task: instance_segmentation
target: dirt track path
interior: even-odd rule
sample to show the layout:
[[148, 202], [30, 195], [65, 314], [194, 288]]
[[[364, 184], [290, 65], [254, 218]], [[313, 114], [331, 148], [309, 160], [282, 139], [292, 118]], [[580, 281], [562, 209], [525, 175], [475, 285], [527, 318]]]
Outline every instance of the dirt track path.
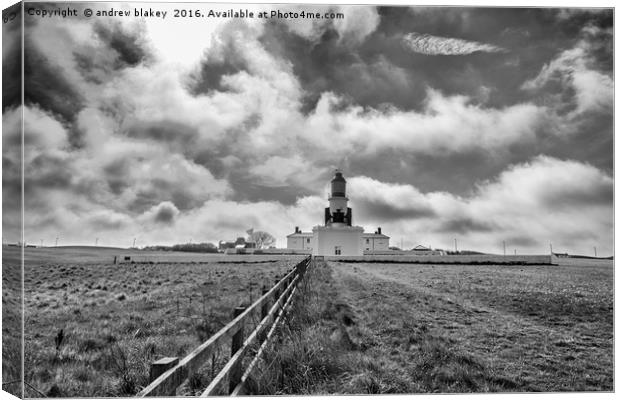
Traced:
[[[357, 319], [357, 331], [375, 337], [382, 346], [387, 347], [390, 360], [406, 370], [413, 364], [419, 366], [415, 358], [425, 357], [429, 341], [445, 352], [443, 362], [426, 372], [431, 378], [420, 384], [430, 390], [446, 382], [457, 391], [560, 390], [592, 390], [611, 389], [613, 384], [611, 373], [613, 369], [609, 338], [596, 335], [592, 324], [580, 323], [571, 317], [550, 319], [536, 312], [524, 313], [521, 308], [512, 306], [505, 297], [508, 293], [496, 293], [496, 299], [484, 296], [461, 282], [471, 278], [458, 276], [460, 286], [454, 290], [435, 284], [443, 278], [428, 266], [418, 267], [392, 265], [331, 263], [335, 279], [340, 285], [341, 298], [349, 304]], [[458, 372], [459, 368], [469, 370], [473, 375]], [[587, 360], [582, 360], [581, 354], [588, 354]]]

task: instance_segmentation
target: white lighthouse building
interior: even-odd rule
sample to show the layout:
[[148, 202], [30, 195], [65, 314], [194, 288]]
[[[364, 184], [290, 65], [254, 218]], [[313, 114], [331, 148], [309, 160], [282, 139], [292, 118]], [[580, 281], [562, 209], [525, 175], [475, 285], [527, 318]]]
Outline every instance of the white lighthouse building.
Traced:
[[389, 250], [389, 237], [381, 233], [381, 227], [374, 233], [365, 233], [362, 226], [353, 226], [352, 208], [348, 207], [348, 199], [346, 195], [346, 181], [340, 171], [336, 170], [335, 175], [331, 182], [331, 191], [329, 199], [329, 207], [325, 208], [325, 219], [324, 224], [313, 227], [312, 232], [301, 232], [297, 226], [295, 232], [287, 236], [287, 249], [305, 250], [314, 255], [341, 255], [346, 256], [363, 255], [365, 251], [370, 252], [374, 251]]

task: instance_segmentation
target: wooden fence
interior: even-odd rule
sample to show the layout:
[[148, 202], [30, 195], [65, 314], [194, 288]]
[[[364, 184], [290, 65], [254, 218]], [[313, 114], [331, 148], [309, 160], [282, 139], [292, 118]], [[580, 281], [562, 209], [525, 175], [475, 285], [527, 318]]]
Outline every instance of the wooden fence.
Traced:
[[[138, 397], [153, 396], [173, 396], [179, 386], [202, 367], [216, 350], [227, 341], [231, 340], [231, 357], [200, 396], [210, 396], [220, 393], [224, 384], [228, 381], [228, 393], [234, 395], [243, 394], [246, 381], [263, 353], [278, 324], [282, 319], [296, 292], [298, 283], [302, 280], [312, 258], [308, 257], [299, 263], [285, 276], [248, 308], [236, 308], [233, 320], [179, 362], [177, 358], [165, 358], [153, 363], [151, 370], [151, 376], [154, 380], [137, 395]], [[244, 328], [249, 325], [252, 315], [260, 314], [260, 321], [254, 330], [246, 337]], [[242, 361], [249, 351], [259, 345], [255, 355], [244, 372], [242, 368]]]

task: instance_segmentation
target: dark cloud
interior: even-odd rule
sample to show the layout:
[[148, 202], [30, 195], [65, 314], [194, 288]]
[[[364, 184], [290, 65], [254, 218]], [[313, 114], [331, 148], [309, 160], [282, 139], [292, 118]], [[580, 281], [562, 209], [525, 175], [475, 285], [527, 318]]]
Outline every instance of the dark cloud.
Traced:
[[[20, 240], [19, 233], [21, 230], [21, 188], [22, 188], [20, 155], [21, 151], [21, 147], [8, 146], [4, 142], [2, 153], [2, 231], [7, 240], [11, 242], [16, 242]], [[9, 134], [4, 130], [3, 135]]]
[[142, 213], [156, 205], [163, 200], [167, 200], [170, 198], [168, 196], [164, 197], [159, 197], [157, 191], [149, 187], [149, 188], [137, 190], [131, 201], [127, 206], [128, 210], [134, 213]]
[[388, 202], [369, 200], [371, 199], [356, 199], [353, 203], [357, 210], [357, 216], [363, 215], [366, 218], [371, 218], [377, 220], [396, 221], [394, 220], [412, 219], [427, 218], [436, 216], [434, 210], [429, 206], [413, 204], [404, 204], [400, 207]]
[[[613, 200], [610, 181], [613, 171], [613, 116], [604, 97], [579, 96], [590, 81], [584, 79], [581, 86], [571, 84], [570, 75], [576, 66], [601, 87], [609, 87], [613, 64], [612, 12], [561, 12], [551, 9], [381, 7], [378, 24], [372, 7], [367, 17], [343, 24], [289, 25], [274, 21], [251, 27], [242, 21], [222, 22], [186, 60], [173, 59], [164, 42], [148, 30], [161, 29], [147, 21], [136, 24], [81, 20], [83, 30], [71, 29], [51, 19], [30, 19], [26, 58], [27, 100], [41, 143], [28, 134], [26, 144], [34, 149], [27, 164], [29, 230], [43, 220], [49, 235], [72, 230], [84, 220], [88, 236], [99, 227], [124, 235], [141, 228], [152, 241], [207, 229], [210, 237], [227, 236], [254, 226], [272, 226], [276, 235], [295, 225], [319, 223], [325, 202], [319, 196], [332, 167], [340, 167], [361, 190], [350, 198], [356, 222], [381, 222], [391, 237], [419, 235], [417, 225], [424, 226], [430, 241], [440, 243], [451, 232], [474, 237], [494, 248], [505, 237], [509, 246], [539, 248], [537, 241], [563, 236], [567, 244], [606, 239], [614, 226], [605, 224], [606, 211]], [[411, 32], [460, 45], [472, 44], [505, 52], [460, 51], [458, 56], [414, 53], [402, 43]], [[19, 144], [19, 136], [5, 138], [4, 204], [19, 204], [19, 157], [10, 154]], [[575, 49], [583, 50], [570, 68], [556, 68], [558, 77], [537, 79], [546, 66]], [[569, 166], [560, 160], [572, 160], [580, 178], [600, 180], [580, 191], [580, 182], [562, 181]], [[547, 157], [553, 176], [534, 161], [539, 154]], [[234, 94], [224, 83], [223, 77], [238, 74]], [[79, 40], [74, 36], [91, 29], [93, 40]], [[14, 74], [17, 66], [5, 63], [4, 76]], [[15, 88], [7, 92], [7, 104], [15, 104]], [[541, 82], [528, 91], [522, 87], [527, 81]], [[524, 195], [512, 185], [516, 178], [519, 187], [531, 188]], [[260, 46], [248, 45], [260, 31]], [[583, 233], [571, 232], [573, 222]], [[529, 236], [518, 231], [527, 226]], [[200, 25], [188, 28], [200, 33]]]
[[2, 111], [15, 107], [21, 104], [21, 74], [22, 70], [21, 55], [21, 3], [18, 3], [2, 11], [3, 20], [7, 18], [8, 22], [2, 24], [2, 45], [3, 51], [2, 74], [3, 81], [2, 94]]
[[[181, 210], [189, 210], [200, 206], [211, 196], [205, 191], [201, 197], [190, 185], [202, 185], [202, 182], [192, 182], [182, 177], [168, 176], [164, 177], [151, 177], [136, 184], [134, 179], [129, 180], [130, 183], [140, 187], [135, 192], [132, 199], [128, 205], [128, 209], [135, 213], [142, 213], [163, 201], [170, 201]], [[116, 184], [121, 185], [121, 183]]]
[[187, 125], [181, 121], [161, 120], [154, 120], [152, 121], [141, 121], [130, 126], [127, 130], [127, 135], [140, 139], [148, 139], [170, 144], [173, 147], [186, 151], [192, 151], [192, 145], [198, 137], [198, 130], [194, 127]]
[[112, 231], [124, 228], [128, 224], [125, 220], [114, 218], [109, 215], [101, 215], [99, 216], [94, 216], [90, 218], [88, 222], [91, 226], [97, 230], [110, 230]]
[[496, 227], [492, 223], [485, 221], [481, 221], [470, 218], [457, 218], [444, 221], [437, 227], [437, 232], [450, 232], [462, 234], [465, 234], [473, 232], [488, 232], [493, 231]]
[[247, 34], [248, 28], [245, 24], [233, 21], [219, 34], [219, 42], [209, 53], [205, 54], [200, 64], [199, 70], [189, 76], [188, 85], [189, 91], [194, 95], [198, 95], [208, 93], [213, 90], [222, 91], [226, 90], [222, 83], [222, 77], [235, 74], [248, 68], [248, 61], [239, 41], [238, 34]]
[[[542, 249], [546, 244], [536, 240], [530, 236], [521, 235], [519, 236], [511, 236], [507, 237], [505, 241], [507, 248], [512, 248], [516, 246], [521, 247], [534, 247], [539, 244]], [[504, 243], [498, 242], [498, 245], [502, 245]]]
[[65, 76], [61, 68], [52, 64], [37, 48], [36, 43], [29, 34], [26, 34], [24, 54], [24, 96], [25, 104], [36, 104], [42, 109], [54, 115], [60, 116], [64, 122], [73, 122], [76, 116], [84, 106], [85, 100], [82, 94]]
[[150, 184], [155, 194], [154, 199], [160, 199], [168, 197], [179, 209], [184, 210], [192, 209], [200, 206], [208, 198], [203, 198], [197, 197], [195, 193], [189, 188], [184, 187], [185, 185], [190, 184], [201, 185], [201, 182], [189, 182], [185, 181], [181, 182], [177, 181], [174, 176], [168, 176], [166, 177], [153, 177], [150, 182]]
[[[335, 29], [328, 28], [316, 43], [302, 37], [289, 30], [284, 24], [268, 24], [261, 41], [268, 51], [291, 62], [295, 74], [300, 80], [306, 93], [303, 106], [305, 112], [312, 111], [321, 92], [330, 91], [351, 99], [355, 104], [376, 107], [386, 102], [405, 110], [422, 108], [426, 97], [426, 88], [430, 86], [450, 95], [464, 94], [477, 99], [483, 86], [491, 89], [483, 101], [494, 107], [512, 105], [528, 99], [528, 95], [520, 90], [523, 81], [536, 75], [542, 67], [556, 56], [558, 49], [569, 48], [574, 45], [584, 24], [604, 27], [608, 25], [610, 13], [588, 19], [565, 29], [548, 29], [558, 24], [557, 10], [493, 8], [434, 8], [382, 7], [380, 11], [381, 18], [379, 26], [364, 42], [358, 45], [343, 43]], [[493, 54], [479, 52], [467, 55], [445, 56], [438, 57], [406, 51], [402, 38], [414, 29], [419, 33], [491, 44], [507, 51]], [[611, 54], [608, 50], [602, 59], [609, 60]]]
[[127, 177], [130, 171], [130, 160], [123, 158], [113, 160], [103, 167], [104, 177], [111, 191], [115, 195], [119, 195], [131, 185]]
[[122, 29], [121, 23], [96, 23], [93, 28], [94, 31], [99, 38], [106, 45], [118, 54], [117, 64], [117, 68], [121, 68], [127, 66], [135, 66], [146, 60], [149, 54], [142, 41], [143, 31], [139, 30], [132, 32]]
[[613, 127], [610, 123], [609, 117], [600, 117], [589, 118], [580, 122], [580, 126], [576, 133], [568, 137], [560, 137], [555, 140], [543, 140], [539, 141], [538, 152], [563, 159], [572, 159], [591, 164], [598, 168], [611, 174], [613, 170], [613, 152], [609, 150], [613, 148]]
[[582, 182], [584, 190], [576, 192], [574, 187], [567, 187], [563, 186], [551, 188], [548, 192], [542, 194], [542, 199], [547, 206], [551, 209], [556, 209], [567, 208], [572, 209], [581, 208], [585, 210], [589, 207], [605, 206], [613, 203], [614, 191], [612, 182]]
[[[259, 221], [255, 218], [249, 218], [251, 219], [243, 220], [218, 219], [217, 224], [217, 229], [226, 231], [233, 231], [238, 232], [237, 236], [245, 236], [245, 232], [249, 227], [254, 226], [259, 226]], [[210, 210], [215, 214], [218, 210]], [[223, 238], [228, 240], [236, 238]]]
[[220, 91], [225, 91], [226, 89], [222, 84], [222, 77], [235, 74], [246, 69], [246, 62], [238, 56], [232, 49], [228, 49], [232, 57], [226, 57], [220, 60], [206, 60], [201, 63], [200, 72], [192, 76], [188, 88], [193, 95], [209, 93], [213, 90]]
[[72, 182], [73, 173], [71, 164], [67, 160], [57, 156], [48, 154], [41, 154], [33, 159], [26, 165], [24, 173], [24, 189], [26, 194], [33, 194], [32, 191], [52, 189], [60, 190], [67, 189], [71, 186]]
[[234, 172], [229, 175], [229, 181], [235, 193], [230, 198], [236, 201], [277, 201], [285, 205], [291, 205], [295, 203], [298, 198], [307, 195], [314, 194], [314, 188], [307, 188], [300, 186], [289, 185], [277, 187], [260, 185], [255, 182], [256, 178], [249, 175], [244, 176], [238, 172]]
[[371, 176], [383, 182], [406, 183], [414, 186], [424, 192], [445, 191], [456, 194], [466, 195], [472, 192], [476, 182], [492, 178], [496, 172], [511, 164], [527, 160], [531, 154], [525, 151], [505, 154], [495, 154], [485, 149], [473, 149], [468, 151], [464, 151], [447, 154], [415, 154], [402, 150], [384, 150], [370, 156], [352, 154], [342, 168], [349, 171], [355, 171], [360, 175]]
[[156, 213], [154, 215], [154, 221], [158, 223], [166, 224], [170, 224], [174, 223], [174, 221], [179, 211], [174, 206], [174, 204], [165, 203], [160, 205], [157, 209]]
[[377, 63], [380, 59], [379, 54], [375, 55], [368, 65], [354, 48], [341, 42], [339, 34], [335, 28], [327, 28], [316, 43], [289, 30], [286, 25], [278, 23], [266, 24], [264, 35], [259, 39], [268, 51], [292, 63], [294, 73], [300, 81], [306, 93], [301, 110], [308, 114], [315, 107], [321, 92], [330, 91], [349, 97], [357, 103], [364, 105], [377, 105], [387, 100], [378, 83], [374, 84], [370, 77], [376, 77], [382, 81], [397, 87], [397, 82], [389, 82], [392, 78], [389, 64], [384, 62], [384, 71]]

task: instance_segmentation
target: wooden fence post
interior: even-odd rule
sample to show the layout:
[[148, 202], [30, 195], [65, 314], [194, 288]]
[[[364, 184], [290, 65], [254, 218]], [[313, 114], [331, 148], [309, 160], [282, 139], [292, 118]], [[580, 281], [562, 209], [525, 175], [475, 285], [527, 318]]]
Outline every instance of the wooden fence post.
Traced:
[[[267, 301], [262, 305], [261, 310], [261, 316], [260, 320], [262, 321], [268, 314], [270, 306], [270, 303], [271, 302]], [[267, 334], [268, 333], [265, 329], [259, 336], [259, 343], [263, 343], [266, 338]], [[269, 287], [268, 289], [266, 285], [263, 285], [262, 290], [262, 294], [263, 296], [267, 293], [269, 292]]]
[[[262, 305], [261, 310], [261, 321], [267, 316], [269, 308], [269, 302], [266, 302]], [[263, 284], [262, 291], [262, 295], [264, 296], [270, 290], [264, 285]]]
[[[275, 301], [276, 303], [280, 296], [280, 290], [278, 287], [274, 292], [274, 303]], [[278, 278], [275, 279], [275, 284], [273, 285], [277, 285], [280, 281], [280, 279]]]
[[179, 359], [175, 357], [164, 357], [152, 363], [150, 369], [150, 375], [149, 377], [151, 383], [162, 374], [171, 368], [178, 364]]
[[[243, 374], [242, 365], [241, 361], [230, 371], [229, 386], [229, 393], [231, 393], [240, 382]], [[231, 357], [235, 355], [242, 346], [244, 341], [244, 324], [242, 323], [240, 328], [238, 332], [234, 334], [232, 338], [231, 351]], [[245, 311], [246, 307], [236, 307], [234, 311], [233, 318], [234, 319]]]

